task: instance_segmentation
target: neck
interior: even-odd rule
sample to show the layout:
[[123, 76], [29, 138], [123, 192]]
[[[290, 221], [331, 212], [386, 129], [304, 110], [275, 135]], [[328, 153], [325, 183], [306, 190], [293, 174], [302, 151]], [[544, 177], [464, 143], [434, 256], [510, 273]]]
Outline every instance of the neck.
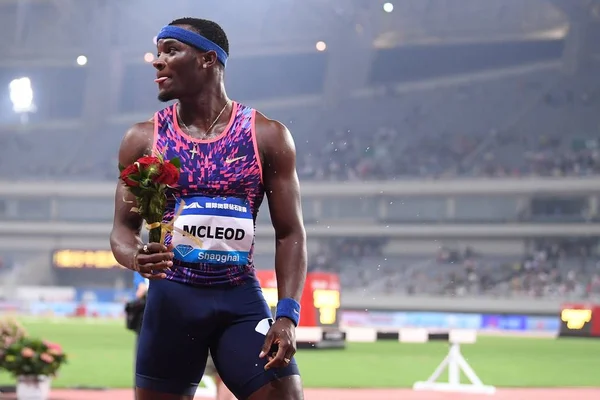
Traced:
[[[185, 125], [189, 127], [193, 126], [204, 131], [208, 130], [212, 123], [219, 124], [215, 120], [225, 105], [229, 103], [229, 99], [226, 93], [223, 83], [221, 83], [208, 88], [196, 97], [179, 99], [179, 118]], [[222, 114], [221, 118], [225, 115], [229, 118], [229, 114], [226, 109]]]

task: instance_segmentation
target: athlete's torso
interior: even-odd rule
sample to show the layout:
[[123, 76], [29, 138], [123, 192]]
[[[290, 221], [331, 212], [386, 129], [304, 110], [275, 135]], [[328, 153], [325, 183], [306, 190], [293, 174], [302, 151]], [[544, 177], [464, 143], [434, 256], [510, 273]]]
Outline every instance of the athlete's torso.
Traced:
[[195, 285], [237, 284], [254, 275], [253, 257], [255, 218], [264, 196], [261, 164], [254, 130], [255, 110], [234, 102], [230, 122], [219, 136], [206, 140], [196, 139], [187, 135], [179, 128], [176, 115], [176, 105], [170, 106], [156, 113], [154, 119], [154, 151], [164, 156], [168, 160], [178, 156], [181, 162], [181, 174], [177, 188], [169, 189], [167, 210], [163, 222], [170, 223], [175, 213], [180, 214], [173, 224], [195, 238], [175, 232], [166, 236], [165, 244], [174, 246], [174, 266], [167, 276], [169, 280]]

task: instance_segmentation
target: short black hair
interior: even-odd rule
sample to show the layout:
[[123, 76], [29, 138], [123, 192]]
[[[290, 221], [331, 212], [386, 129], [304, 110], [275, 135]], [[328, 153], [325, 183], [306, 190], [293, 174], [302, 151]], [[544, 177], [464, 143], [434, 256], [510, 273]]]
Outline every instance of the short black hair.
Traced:
[[188, 25], [197, 33], [203, 36], [216, 44], [223, 49], [229, 57], [229, 44], [227, 36], [225, 32], [220, 25], [213, 21], [203, 19], [188, 17], [173, 20], [169, 25]]

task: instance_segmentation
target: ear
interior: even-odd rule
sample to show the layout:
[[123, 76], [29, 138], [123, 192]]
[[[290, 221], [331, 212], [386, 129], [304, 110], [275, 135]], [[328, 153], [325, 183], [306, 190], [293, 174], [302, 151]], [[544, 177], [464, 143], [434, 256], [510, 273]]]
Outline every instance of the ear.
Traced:
[[218, 60], [216, 52], [212, 51], [207, 51], [209, 52], [202, 53], [200, 63], [201, 61], [202, 68], [207, 69], [213, 66], [217, 63], [218, 63]]

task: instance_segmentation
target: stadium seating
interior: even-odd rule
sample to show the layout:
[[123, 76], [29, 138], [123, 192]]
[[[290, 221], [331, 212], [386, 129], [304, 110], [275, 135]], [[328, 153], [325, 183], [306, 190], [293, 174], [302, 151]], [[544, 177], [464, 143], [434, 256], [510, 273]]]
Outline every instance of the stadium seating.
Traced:
[[[443, 81], [436, 86], [408, 89], [402, 94], [389, 94], [383, 97], [348, 100], [336, 110], [320, 111], [315, 108], [275, 111], [272, 115], [288, 125], [294, 134], [298, 149], [298, 172], [304, 180], [345, 180], [427, 178], [439, 178], [457, 176], [588, 175], [600, 172], [600, 162], [595, 151], [598, 129], [597, 105], [600, 100], [600, 80], [594, 77], [564, 78], [556, 71], [549, 69], [505, 77], [491, 78], [480, 81], [456, 83]], [[3, 151], [0, 166], [18, 166], [19, 179], [85, 179], [112, 180], [116, 174], [116, 151], [127, 124], [109, 124], [98, 132], [88, 132], [80, 128], [50, 129], [34, 135], [27, 132], [0, 136]], [[0, 168], [0, 178], [9, 178], [7, 168]], [[65, 143], [78, 150], [63, 151]]]

